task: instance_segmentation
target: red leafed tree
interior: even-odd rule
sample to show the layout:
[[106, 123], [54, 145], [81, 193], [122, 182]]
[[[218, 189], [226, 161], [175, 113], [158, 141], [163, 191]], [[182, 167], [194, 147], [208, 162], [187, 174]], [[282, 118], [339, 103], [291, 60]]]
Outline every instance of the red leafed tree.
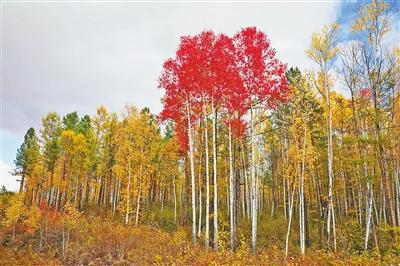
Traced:
[[277, 102], [285, 100], [288, 95], [288, 90], [287, 81], [285, 75], [286, 66], [275, 57], [276, 52], [270, 45], [270, 41], [265, 33], [254, 27], [249, 27], [243, 29], [234, 36], [234, 42], [236, 49], [236, 59], [237, 67], [248, 97], [245, 99], [245, 103], [250, 113], [251, 156], [250, 166], [251, 171], [252, 227], [252, 247], [253, 253], [256, 253], [257, 227], [257, 195], [255, 169], [255, 151], [254, 122], [256, 115], [254, 112], [254, 106], [259, 105], [270, 107], [274, 107]]
[[236, 50], [236, 61], [244, 87], [248, 96], [246, 105], [250, 108], [256, 104], [268, 104], [269, 107], [273, 107], [278, 101], [284, 101], [287, 97], [289, 92], [285, 75], [286, 65], [284, 64], [275, 57], [276, 53], [274, 49], [270, 45], [270, 41], [265, 33], [254, 27], [249, 27], [243, 29], [234, 36], [234, 42]]
[[211, 31], [206, 31], [194, 36], [186, 36], [182, 38], [174, 59], [169, 59], [164, 63], [162, 73], [159, 80], [160, 86], [165, 89], [164, 108], [160, 116], [162, 120], [169, 119], [175, 121], [177, 133], [181, 144], [181, 148], [188, 150], [189, 155], [192, 181], [193, 241], [196, 241], [196, 217], [194, 165], [194, 153], [193, 126], [198, 119], [203, 118], [205, 122], [206, 180], [207, 195], [206, 200], [206, 244], [208, 248], [209, 234], [209, 184], [208, 149], [208, 132], [207, 127], [208, 115], [207, 111], [211, 106], [212, 128], [212, 141], [214, 192], [214, 249], [218, 249], [218, 211], [217, 144], [216, 146], [218, 115], [219, 110], [224, 110], [227, 115], [225, 121], [229, 129], [230, 178], [230, 198], [231, 248], [235, 250], [234, 207], [234, 196], [235, 192], [233, 176], [232, 151], [232, 138], [245, 134], [245, 128], [244, 115], [250, 111], [250, 128], [252, 152], [251, 169], [251, 179], [253, 207], [252, 224], [252, 245], [255, 253], [257, 202], [254, 157], [254, 105], [263, 105], [271, 108], [278, 102], [286, 100], [288, 89], [285, 73], [286, 66], [275, 58], [275, 50], [270, 47], [270, 42], [266, 34], [253, 27], [243, 29], [232, 38], [223, 34], [216, 35]]

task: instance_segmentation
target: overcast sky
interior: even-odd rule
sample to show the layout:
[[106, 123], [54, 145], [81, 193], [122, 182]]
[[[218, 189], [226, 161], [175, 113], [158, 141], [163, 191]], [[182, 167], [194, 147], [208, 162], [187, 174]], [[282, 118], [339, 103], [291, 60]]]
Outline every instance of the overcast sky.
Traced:
[[50, 111], [55, 111], [62, 115], [76, 110], [81, 115], [94, 113], [97, 106], [104, 105], [111, 111], [120, 112], [126, 103], [131, 103], [141, 108], [147, 106], [156, 114], [161, 110], [160, 98], [163, 92], [157, 88], [157, 78], [164, 60], [173, 56], [182, 35], [195, 34], [206, 28], [231, 35], [246, 26], [257, 26], [270, 36], [272, 46], [276, 48], [278, 57], [290, 66], [297, 66], [302, 69], [309, 69], [311, 65], [304, 52], [309, 45], [311, 34], [328, 23], [338, 20], [345, 24], [354, 5], [336, 2], [248, 3], [101, 3], [76, 2], [72, 3], [3, 3], [2, 16], [2, 78], [1, 157], [1, 175], [0, 186], [4, 184], [9, 189], [15, 190], [18, 185], [8, 172], [12, 169], [16, 151], [22, 141], [24, 133], [31, 126], [38, 130], [43, 116]]

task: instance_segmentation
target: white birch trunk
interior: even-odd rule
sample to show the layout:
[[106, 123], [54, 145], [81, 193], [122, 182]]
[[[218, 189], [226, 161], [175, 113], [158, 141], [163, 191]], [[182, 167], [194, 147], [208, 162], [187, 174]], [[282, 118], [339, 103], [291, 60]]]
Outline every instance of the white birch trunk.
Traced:
[[[245, 201], [245, 186], [244, 188], [242, 184], [240, 187], [241, 198], [242, 200], [242, 214], [244, 220], [246, 216]], [[241, 180], [244, 180], [244, 171], [240, 171], [241, 176]]]
[[160, 185], [160, 194], [161, 208], [161, 212], [163, 211], [164, 203], [164, 182], [163, 179]]
[[125, 224], [128, 224], [129, 222], [130, 203], [130, 191], [131, 175], [130, 162], [128, 162], [128, 177], [127, 194], [127, 202], [126, 209]]
[[232, 132], [231, 125], [229, 125], [229, 130], [228, 134], [229, 142], [229, 166], [230, 170], [229, 181], [229, 187], [230, 189], [229, 194], [230, 196], [229, 201], [230, 225], [230, 231], [231, 251], [235, 251], [235, 237], [234, 216], [234, 195], [235, 193], [234, 184], [233, 162], [232, 145]]
[[197, 232], [199, 239], [201, 235], [202, 223], [202, 194], [201, 187], [199, 187], [199, 211], [198, 228], [198, 234]]
[[336, 229], [335, 216], [335, 212], [333, 204], [332, 207], [332, 223], [333, 235], [334, 251], [337, 252], [337, 248], [336, 235]]
[[368, 248], [368, 244], [370, 231], [372, 214], [373, 201], [372, 203], [373, 195], [373, 190], [369, 183], [369, 181], [367, 184], [367, 188], [369, 192], [369, 200], [366, 202], [368, 203], [367, 206], [368, 210], [367, 211], [366, 232], [365, 237], [364, 250], [367, 250]]
[[253, 107], [251, 103], [251, 119], [250, 117], [251, 123], [250, 133], [251, 135], [251, 188], [251, 199], [252, 203], [251, 206], [252, 210], [251, 215], [252, 219], [252, 232], [251, 243], [253, 254], [256, 254], [257, 231], [257, 195], [256, 186], [255, 165], [255, 147], [254, 128]]
[[301, 254], [304, 255], [305, 253], [305, 227], [304, 214], [305, 216], [304, 209], [304, 184], [305, 164], [305, 158], [307, 134], [307, 128], [305, 125], [304, 130], [304, 137], [303, 148], [302, 163], [301, 170], [300, 191], [300, 216], [299, 214], [300, 220], [300, 242]]
[[189, 103], [187, 98], [187, 104], [186, 102], [187, 108], [188, 129], [189, 147], [190, 166], [191, 172], [191, 176], [192, 196], [192, 240], [194, 244], [196, 241], [196, 206], [195, 193], [196, 195], [195, 186], [195, 180], [194, 159], [194, 149], [192, 131], [192, 127], [190, 119], [190, 108]]
[[286, 184], [285, 177], [283, 177], [283, 197], [284, 201], [283, 199], [284, 207], [284, 212], [285, 222], [287, 219], [287, 214], [286, 199]]
[[204, 134], [205, 142], [205, 153], [206, 159], [205, 157], [206, 163], [205, 161], [206, 169], [206, 207], [205, 228], [205, 244], [207, 250], [209, 247], [209, 225], [210, 205], [210, 187], [209, 164], [209, 160], [208, 139], [208, 135], [207, 116], [204, 108], [204, 118], [205, 130]]
[[288, 192], [289, 202], [289, 216], [288, 227], [286, 236], [285, 247], [285, 251], [286, 257], [288, 256], [288, 252], [289, 240], [291, 225], [292, 218], [293, 202], [294, 194], [294, 190], [293, 188], [292, 193]]
[[202, 157], [200, 153], [199, 159], [199, 163], [198, 178], [198, 206], [199, 210], [198, 225], [198, 230], [197, 235], [200, 239], [201, 234], [202, 224], [202, 193], [201, 186], [202, 188], [201, 180], [202, 180], [201, 176], [202, 162]]
[[250, 214], [251, 208], [249, 188], [248, 176], [246, 167], [245, 160], [244, 151], [243, 153], [244, 170], [245, 186], [245, 197], [247, 212], [247, 218], [250, 219]]
[[177, 199], [176, 192], [175, 177], [173, 180], [173, 187], [174, 203], [174, 224], [176, 224], [177, 212]]
[[[331, 227], [331, 223], [333, 212], [333, 149], [332, 145], [333, 140], [332, 135], [333, 135], [332, 130], [332, 110], [330, 96], [330, 89], [328, 84], [327, 77], [325, 77], [325, 84], [327, 93], [326, 97], [328, 108], [329, 115], [328, 118], [328, 155], [327, 153], [328, 159], [328, 175], [329, 179], [328, 196], [328, 204], [327, 227], [327, 244], [328, 250], [330, 247]], [[327, 75], [327, 71], [325, 70], [325, 74]], [[333, 226], [335, 226], [333, 220]], [[336, 242], [335, 238], [333, 242]]]
[[394, 163], [394, 173], [395, 191], [395, 199], [397, 214], [397, 226], [400, 226], [400, 191], [399, 172], [399, 163], [400, 162], [396, 161]]
[[213, 100], [212, 103], [212, 111], [213, 115], [212, 124], [213, 137], [212, 135], [213, 147], [213, 163], [214, 191], [214, 250], [218, 250], [218, 194], [217, 173], [217, 157], [216, 136], [216, 124], [217, 114], [215, 108]]
[[136, 213], [135, 224], [137, 227], [139, 219], [140, 208], [140, 204], [141, 190], [141, 183], [139, 179], [139, 187], [137, 199], [137, 204]]

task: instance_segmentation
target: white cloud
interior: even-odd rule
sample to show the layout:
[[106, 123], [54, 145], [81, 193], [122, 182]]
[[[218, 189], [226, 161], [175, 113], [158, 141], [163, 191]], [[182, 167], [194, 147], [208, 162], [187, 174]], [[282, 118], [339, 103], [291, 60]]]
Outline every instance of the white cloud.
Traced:
[[336, 2], [260, 3], [19, 3], [5, 3], [3, 12], [4, 28], [4, 82], [5, 120], [3, 124], [6, 131], [21, 135], [30, 126], [38, 127], [42, 116], [49, 111], [56, 111], [62, 114], [76, 110], [81, 113], [93, 114], [97, 106], [103, 104], [113, 111], [120, 111], [125, 103], [132, 103], [140, 107], [149, 106], [154, 113], [161, 110], [160, 98], [163, 92], [157, 88], [157, 78], [164, 60], [173, 56], [181, 35], [197, 33], [206, 28], [232, 35], [244, 26], [257, 26], [268, 34], [282, 61], [286, 62], [291, 66], [298, 66], [303, 69], [310, 67], [310, 62], [303, 53], [309, 44], [311, 33], [336, 19], [340, 4]]
[[7, 190], [12, 191], [18, 191], [19, 187], [19, 182], [16, 181], [17, 176], [12, 176], [10, 172], [12, 171], [12, 167], [6, 163], [2, 160], [0, 162], [0, 187], [5, 186]]

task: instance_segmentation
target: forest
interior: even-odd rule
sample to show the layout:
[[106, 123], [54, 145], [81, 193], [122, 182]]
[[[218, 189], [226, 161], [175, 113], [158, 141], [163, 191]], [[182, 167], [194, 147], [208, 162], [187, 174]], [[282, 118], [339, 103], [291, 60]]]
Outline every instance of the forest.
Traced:
[[400, 265], [400, 49], [398, 43], [386, 41], [394, 26], [391, 2], [374, 0], [360, 6], [348, 33], [355, 40], [345, 43], [339, 41], [340, 24], [332, 23], [309, 36], [309, 47], [303, 54], [317, 66], [316, 71], [304, 71], [280, 61], [267, 33], [256, 27], [244, 27], [231, 36], [206, 30], [194, 35], [182, 36], [174, 56], [165, 60], [157, 82], [163, 92], [161, 113], [155, 114], [148, 109], [127, 105], [119, 115], [100, 105], [93, 116], [73, 112], [63, 115], [51, 111], [43, 118], [41, 129], [29, 128], [16, 155], [13, 172], [20, 184], [19, 192], [0, 190], [0, 265], [349, 265]]

